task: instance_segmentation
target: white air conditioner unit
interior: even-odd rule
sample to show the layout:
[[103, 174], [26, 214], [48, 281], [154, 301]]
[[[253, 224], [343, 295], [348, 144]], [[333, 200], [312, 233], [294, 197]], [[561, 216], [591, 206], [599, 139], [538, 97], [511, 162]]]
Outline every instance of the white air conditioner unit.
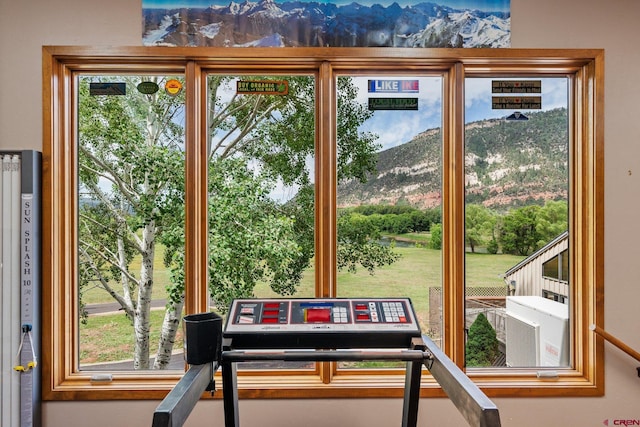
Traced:
[[512, 296], [507, 298], [506, 307], [506, 361], [508, 367], [564, 367], [569, 366], [568, 305], [537, 296]]

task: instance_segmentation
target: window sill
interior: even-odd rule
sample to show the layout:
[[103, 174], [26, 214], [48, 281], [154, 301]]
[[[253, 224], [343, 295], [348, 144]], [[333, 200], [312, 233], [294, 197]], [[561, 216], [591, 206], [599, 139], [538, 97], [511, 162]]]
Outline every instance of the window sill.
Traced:
[[[346, 372], [336, 374], [330, 384], [324, 384], [318, 375], [286, 375], [242, 374], [237, 378], [240, 399], [261, 398], [285, 399], [290, 398], [401, 398], [404, 394], [405, 373], [394, 373], [382, 375]], [[577, 371], [566, 369], [557, 371], [557, 377], [538, 376], [536, 371], [528, 370], [493, 370], [489, 372], [467, 371], [468, 376], [490, 397], [551, 397], [568, 396], [583, 397], [604, 395], [604, 389]], [[91, 375], [74, 375], [43, 395], [43, 400], [120, 400], [124, 398], [138, 400], [164, 398], [182, 376], [179, 372], [174, 371], [163, 375], [143, 375], [132, 373], [120, 373], [112, 374], [112, 381], [91, 381]], [[421, 379], [421, 397], [445, 397], [444, 393], [433, 377], [426, 372]], [[219, 370], [214, 377], [218, 388], [212, 397], [210, 393], [203, 394], [203, 398], [221, 398], [223, 393], [221, 389], [222, 380]]]

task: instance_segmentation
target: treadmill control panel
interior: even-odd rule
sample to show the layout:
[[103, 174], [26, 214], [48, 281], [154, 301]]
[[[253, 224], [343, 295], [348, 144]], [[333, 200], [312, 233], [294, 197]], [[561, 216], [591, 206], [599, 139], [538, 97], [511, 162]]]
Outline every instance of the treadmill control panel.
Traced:
[[248, 346], [261, 347], [283, 347], [282, 343], [294, 347], [304, 347], [330, 344], [329, 348], [356, 347], [352, 344], [370, 343], [374, 346], [371, 341], [379, 341], [375, 347], [388, 347], [411, 341], [411, 337], [420, 336], [420, 329], [410, 299], [406, 298], [360, 298], [354, 299], [336, 298], [334, 299], [238, 299], [233, 301], [230, 308], [224, 335]]

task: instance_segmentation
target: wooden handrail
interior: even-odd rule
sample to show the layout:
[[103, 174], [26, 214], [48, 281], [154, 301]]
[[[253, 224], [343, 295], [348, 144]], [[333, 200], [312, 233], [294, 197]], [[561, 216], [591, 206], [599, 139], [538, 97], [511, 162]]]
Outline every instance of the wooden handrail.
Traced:
[[623, 351], [640, 362], [640, 352], [636, 351], [626, 344], [614, 336], [610, 334], [598, 326], [594, 324], [590, 326], [590, 329]]

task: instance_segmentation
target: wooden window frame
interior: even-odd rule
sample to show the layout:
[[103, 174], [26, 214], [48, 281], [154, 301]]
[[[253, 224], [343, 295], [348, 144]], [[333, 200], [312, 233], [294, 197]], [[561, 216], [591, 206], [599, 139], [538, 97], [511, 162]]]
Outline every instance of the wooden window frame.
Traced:
[[[197, 143], [206, 132], [205, 114], [191, 114], [206, 109], [206, 70], [266, 73], [314, 73], [317, 77], [316, 95], [323, 100], [316, 108], [316, 294], [324, 298], [336, 295], [336, 233], [335, 120], [335, 74], [371, 69], [373, 73], [395, 72], [418, 73], [439, 71], [444, 75], [443, 102], [443, 351], [461, 368], [464, 364], [464, 243], [464, 178], [464, 153], [464, 76], [566, 76], [571, 80], [570, 107], [570, 244], [572, 367], [556, 369], [556, 378], [538, 378], [538, 369], [467, 369], [467, 374], [491, 397], [574, 396], [598, 396], [604, 394], [604, 341], [588, 328], [593, 324], [603, 326], [604, 313], [604, 51], [600, 49], [407, 49], [385, 48], [189, 48], [133, 47], [108, 48], [47, 46], [43, 47], [43, 276], [42, 391], [44, 400], [162, 399], [181, 377], [182, 372], [113, 372], [110, 383], [91, 381], [91, 373], [79, 371], [77, 364], [78, 324], [76, 293], [76, 148], [73, 76], [77, 73], [180, 73], [185, 75], [187, 120], [185, 137], [187, 187], [193, 190], [186, 195], [186, 285], [185, 313], [207, 311], [207, 265], [206, 146]], [[330, 363], [320, 363], [313, 375], [270, 375], [264, 372], [239, 377], [239, 397], [275, 398], [300, 397], [400, 397], [403, 393], [404, 373], [390, 371], [356, 373], [337, 370]], [[442, 390], [428, 373], [423, 374], [421, 396], [443, 396]]]

